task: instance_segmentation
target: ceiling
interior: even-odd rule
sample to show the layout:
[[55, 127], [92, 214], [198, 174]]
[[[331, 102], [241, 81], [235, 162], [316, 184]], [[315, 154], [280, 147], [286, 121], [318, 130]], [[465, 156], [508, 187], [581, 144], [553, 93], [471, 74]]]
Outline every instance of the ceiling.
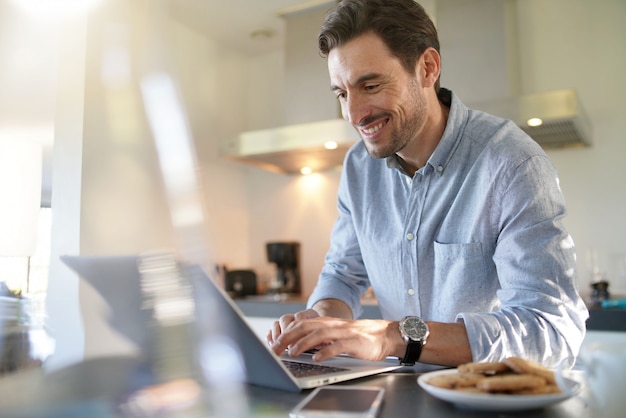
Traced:
[[[333, 2], [332, 0], [230, 0], [226, 1], [206, 0], [169, 0], [169, 10], [172, 17], [187, 26], [224, 45], [248, 55], [261, 54], [282, 49], [284, 45], [284, 23], [279, 14], [317, 7], [324, 7], [329, 8]], [[255, 32], [260, 33], [256, 38], [250, 35]]]

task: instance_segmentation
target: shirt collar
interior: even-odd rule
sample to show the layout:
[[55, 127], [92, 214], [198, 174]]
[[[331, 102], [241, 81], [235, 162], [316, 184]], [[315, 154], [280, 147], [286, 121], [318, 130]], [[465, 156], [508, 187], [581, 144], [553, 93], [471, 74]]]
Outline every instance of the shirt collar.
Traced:
[[469, 110], [452, 91], [442, 88], [440, 94], [448, 99], [448, 103], [450, 103], [450, 109], [445, 129], [441, 139], [428, 161], [429, 164], [440, 173], [444, 171], [460, 141], [462, 136], [461, 134], [467, 120]]
[[[454, 152], [460, 140], [462, 130], [468, 115], [469, 110], [453, 92], [445, 88], [441, 88], [439, 93], [440, 99], [444, 104], [449, 104], [450, 108], [449, 114], [445, 129], [441, 139], [430, 158], [428, 159], [427, 164], [440, 173], [444, 171]], [[404, 172], [395, 154], [386, 158], [387, 167], [396, 169], [404, 173]]]

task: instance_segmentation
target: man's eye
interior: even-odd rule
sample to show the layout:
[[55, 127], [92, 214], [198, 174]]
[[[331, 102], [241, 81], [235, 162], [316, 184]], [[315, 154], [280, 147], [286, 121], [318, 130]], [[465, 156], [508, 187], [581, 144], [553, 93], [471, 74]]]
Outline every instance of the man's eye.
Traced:
[[344, 92], [337, 92], [336, 94], [336, 98], [339, 99], [345, 99], [346, 95], [346, 93]]
[[377, 84], [375, 85], [367, 85], [363, 88], [367, 91], [371, 91], [374, 90], [380, 86]]

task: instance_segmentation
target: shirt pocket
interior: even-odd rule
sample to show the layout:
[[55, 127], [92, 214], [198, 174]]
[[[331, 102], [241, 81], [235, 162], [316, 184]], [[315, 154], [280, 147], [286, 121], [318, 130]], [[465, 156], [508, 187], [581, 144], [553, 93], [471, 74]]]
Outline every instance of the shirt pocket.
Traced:
[[485, 304], [485, 292], [492, 292], [491, 285], [487, 277], [482, 243], [461, 243], [445, 244], [434, 241], [434, 290], [442, 300], [454, 301], [454, 312], [448, 312], [449, 315], [468, 310], [475, 310]]

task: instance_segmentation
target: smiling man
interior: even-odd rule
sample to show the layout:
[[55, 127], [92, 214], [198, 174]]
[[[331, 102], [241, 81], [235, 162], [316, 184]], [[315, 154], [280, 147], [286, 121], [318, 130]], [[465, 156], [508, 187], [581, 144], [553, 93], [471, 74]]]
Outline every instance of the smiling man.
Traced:
[[[575, 252], [573, 242], [561, 223], [566, 211], [555, 168], [541, 148], [512, 122], [467, 108], [451, 91], [439, 87], [441, 60], [436, 29], [422, 7], [412, 0], [343, 0], [326, 15], [319, 38], [319, 50], [327, 59], [332, 92], [338, 97], [344, 118], [354, 126], [362, 138], [346, 155], [338, 196], [338, 215], [323, 269], [305, 311], [281, 316], [266, 336], [275, 351], [297, 355], [312, 348], [320, 348], [313, 358], [321, 360], [343, 353], [374, 361], [396, 355], [405, 366], [420, 363], [453, 367], [468, 361], [499, 361], [510, 356], [521, 356], [549, 366], [572, 366], [584, 337], [587, 310], [575, 287]], [[371, 285], [376, 295], [384, 320], [360, 320], [360, 297]]]
[[[422, 77], [415, 73], [405, 71], [397, 58], [393, 56], [381, 38], [372, 31], [349, 41], [345, 44], [335, 48], [328, 53], [328, 65], [332, 84], [331, 88], [340, 101], [343, 116], [357, 129], [369, 154], [376, 158], [386, 158], [397, 154], [409, 170], [408, 174], [412, 175], [418, 168], [422, 167], [436, 146], [444, 130], [449, 109], [439, 102], [433, 86], [439, 78], [440, 58], [435, 49], [427, 49], [417, 64]], [[359, 69], [367, 69], [367, 73], [362, 73]]]

